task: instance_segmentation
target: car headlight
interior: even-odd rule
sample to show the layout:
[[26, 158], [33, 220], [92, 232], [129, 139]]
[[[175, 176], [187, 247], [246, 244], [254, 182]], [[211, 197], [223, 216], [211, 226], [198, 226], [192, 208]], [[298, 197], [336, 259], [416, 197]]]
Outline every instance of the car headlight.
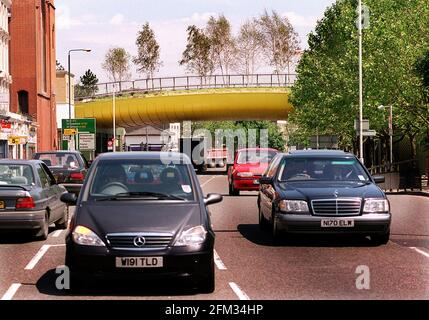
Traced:
[[239, 177], [252, 177], [253, 175], [253, 173], [251, 172], [238, 172], [237, 175]]
[[89, 228], [82, 226], [77, 226], [74, 230], [72, 234], [73, 239], [76, 244], [88, 246], [105, 246], [104, 242], [91, 230]]
[[389, 204], [388, 200], [384, 199], [365, 199], [365, 202], [363, 212], [366, 213], [372, 213], [389, 212]]
[[298, 200], [283, 200], [279, 202], [279, 207], [282, 212], [286, 212], [288, 213], [292, 212], [299, 213], [308, 213], [309, 211], [308, 205], [306, 201]]
[[201, 244], [205, 241], [207, 232], [203, 226], [197, 226], [183, 231], [177, 239], [174, 245], [177, 246], [182, 246], [197, 245]]

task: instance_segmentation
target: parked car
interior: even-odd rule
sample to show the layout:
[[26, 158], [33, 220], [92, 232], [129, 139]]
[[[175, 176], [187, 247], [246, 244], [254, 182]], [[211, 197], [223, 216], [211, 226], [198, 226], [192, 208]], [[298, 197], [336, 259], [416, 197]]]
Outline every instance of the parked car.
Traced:
[[48, 152], [43, 152], [35, 153], [33, 157], [34, 158], [42, 161], [49, 167], [58, 183], [63, 185], [69, 192], [73, 192], [79, 194], [81, 185], [84, 180], [90, 165], [81, 152], [77, 151], [50, 151]]
[[358, 234], [370, 236], [375, 243], [386, 244], [389, 240], [390, 234], [391, 214], [389, 208], [389, 202], [384, 193], [375, 183], [384, 183], [384, 176], [371, 176], [368, 171], [353, 154], [337, 151], [320, 151], [298, 151], [287, 154], [279, 154], [274, 158], [266, 172], [260, 180], [260, 190], [258, 198], [259, 222], [262, 229], [270, 226], [274, 240], [278, 239], [281, 232], [285, 234], [299, 233], [314, 234]]
[[66, 254], [65, 261], [71, 272], [71, 286], [75, 288], [87, 277], [95, 275], [133, 277], [190, 277], [203, 292], [213, 292], [215, 284], [215, 273], [213, 252], [215, 236], [211, 223], [207, 206], [222, 201], [222, 196], [211, 193], [205, 198], [190, 160], [186, 155], [175, 153], [144, 152], [126, 152], [122, 153], [103, 154], [96, 158], [83, 185], [79, 198], [69, 193], [62, 196], [61, 200], [70, 205], [77, 205], [66, 239]]
[[53, 222], [58, 229], [66, 229], [68, 225], [68, 208], [60, 199], [61, 195], [67, 192], [65, 188], [57, 184], [52, 174], [49, 169], [42, 161], [34, 160], [0, 160], [0, 230], [29, 230], [33, 232], [35, 237], [40, 240], [44, 240], [48, 237], [49, 225]]
[[233, 165], [228, 168], [229, 195], [235, 196], [239, 195], [240, 191], [259, 191], [259, 179], [266, 170], [271, 160], [279, 151], [275, 149], [265, 148], [249, 148], [247, 149], [241, 149], [236, 152]]

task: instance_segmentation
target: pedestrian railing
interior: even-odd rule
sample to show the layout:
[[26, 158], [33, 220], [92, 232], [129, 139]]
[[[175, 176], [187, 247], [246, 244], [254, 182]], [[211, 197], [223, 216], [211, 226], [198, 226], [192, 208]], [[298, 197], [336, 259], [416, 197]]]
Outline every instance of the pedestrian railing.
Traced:
[[418, 164], [418, 160], [408, 160], [389, 164], [374, 166], [370, 168], [370, 173], [373, 175], [382, 175], [386, 178], [384, 184], [380, 184], [380, 188], [387, 191], [416, 191], [414, 190], [422, 191], [426, 186], [427, 182], [424, 178], [420, 173]]
[[101, 83], [97, 84], [97, 88], [91, 95], [83, 97], [76, 97], [77, 100], [92, 98], [99, 98], [110, 95], [114, 92], [119, 95], [127, 94], [132, 95], [138, 93], [148, 93], [164, 91], [203, 89], [233, 88], [262, 87], [290, 87], [296, 79], [296, 74], [251, 74], [249, 75], [222, 75], [166, 77], [141, 79]]

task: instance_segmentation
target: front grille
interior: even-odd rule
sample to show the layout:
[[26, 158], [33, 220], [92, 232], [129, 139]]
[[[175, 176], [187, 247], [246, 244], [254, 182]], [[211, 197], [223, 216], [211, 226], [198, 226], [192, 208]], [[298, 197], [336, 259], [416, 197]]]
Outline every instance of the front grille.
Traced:
[[[122, 233], [120, 234], [108, 234], [106, 237], [108, 243], [113, 249], [122, 250], [135, 250], [156, 249], [160, 249], [165, 248], [171, 243], [173, 236], [169, 233], [132, 233], [126, 234]], [[139, 246], [135, 245], [135, 239], [138, 237], [144, 237], [144, 244], [140, 244]]]
[[361, 210], [361, 198], [339, 198], [337, 199], [328, 199], [312, 200], [311, 202], [313, 213], [314, 215], [323, 216], [352, 216], [359, 215]]

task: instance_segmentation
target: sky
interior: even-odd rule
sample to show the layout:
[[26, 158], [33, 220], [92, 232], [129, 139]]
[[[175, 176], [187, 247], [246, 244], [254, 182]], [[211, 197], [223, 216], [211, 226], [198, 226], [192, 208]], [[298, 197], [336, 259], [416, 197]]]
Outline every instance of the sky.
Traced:
[[[302, 49], [307, 47], [307, 36], [315, 27], [318, 19], [322, 18], [327, 7], [333, 4], [336, 0], [118, 0], [56, 0], [57, 59], [67, 69], [67, 53], [69, 49], [82, 48], [89, 48], [93, 50], [89, 53], [78, 52], [72, 53], [71, 66], [71, 71], [79, 78], [87, 69], [91, 69], [98, 77], [100, 82], [109, 81], [108, 76], [101, 66], [105, 54], [109, 48], [119, 46], [125, 48], [133, 57], [137, 51], [135, 44], [137, 33], [145, 22], [149, 22], [160, 45], [163, 65], [156, 76], [181, 76], [186, 74], [185, 69], [178, 64], [186, 45], [186, 32], [187, 26], [192, 25], [203, 27], [211, 15], [224, 14], [231, 23], [234, 35], [238, 32], [240, 26], [248, 19], [260, 16], [265, 10], [269, 11], [274, 10], [288, 18], [300, 36]], [[133, 78], [145, 78], [136, 72], [134, 65], [132, 65]]]

